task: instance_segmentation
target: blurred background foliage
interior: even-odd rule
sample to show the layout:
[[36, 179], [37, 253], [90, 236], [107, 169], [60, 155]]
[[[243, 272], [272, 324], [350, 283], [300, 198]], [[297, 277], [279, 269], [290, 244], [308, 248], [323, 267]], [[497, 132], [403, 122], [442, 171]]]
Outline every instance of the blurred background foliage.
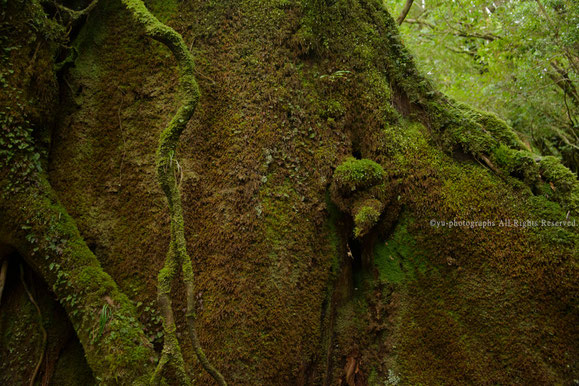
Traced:
[[433, 0], [384, 0], [384, 3], [393, 16], [401, 15], [405, 6], [412, 4], [400, 27], [400, 32], [405, 43], [414, 54], [417, 64], [439, 89], [452, 98], [483, 110], [494, 112], [507, 121], [519, 134], [530, 148], [544, 155], [554, 155], [560, 157], [566, 165], [576, 173], [579, 168], [579, 95], [577, 89], [579, 74], [579, 0]]

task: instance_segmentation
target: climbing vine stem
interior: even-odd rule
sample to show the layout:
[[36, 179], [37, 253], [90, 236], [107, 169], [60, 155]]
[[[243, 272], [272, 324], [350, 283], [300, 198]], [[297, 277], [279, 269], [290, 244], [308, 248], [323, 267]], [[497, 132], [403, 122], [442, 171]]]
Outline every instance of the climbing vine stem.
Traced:
[[180, 136], [194, 112], [200, 97], [200, 92], [194, 76], [194, 60], [181, 35], [160, 21], [150, 13], [141, 0], [123, 0], [123, 3], [140, 25], [144, 27], [146, 35], [164, 44], [171, 50], [178, 64], [180, 72], [180, 82], [183, 95], [182, 104], [168, 125], [161, 134], [156, 156], [156, 164], [158, 181], [167, 198], [171, 221], [171, 236], [169, 250], [163, 267], [158, 274], [158, 300], [162, 315], [165, 335], [162, 355], [152, 380], [154, 384], [160, 383], [163, 367], [167, 364], [172, 365], [180, 382], [187, 385], [191, 382], [184, 368], [184, 363], [176, 333], [176, 326], [171, 304], [171, 284], [181, 265], [187, 296], [187, 324], [193, 347], [199, 361], [206, 371], [221, 385], [226, 385], [224, 378], [218, 370], [209, 362], [200, 345], [195, 327], [195, 316], [193, 290], [193, 272], [191, 260], [186, 249], [182, 203], [175, 171], [178, 165], [174, 156]]

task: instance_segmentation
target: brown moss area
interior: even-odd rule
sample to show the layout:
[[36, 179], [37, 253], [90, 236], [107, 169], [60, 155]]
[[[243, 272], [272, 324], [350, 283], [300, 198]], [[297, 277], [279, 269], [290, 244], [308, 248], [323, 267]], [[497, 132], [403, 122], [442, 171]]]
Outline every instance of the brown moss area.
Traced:
[[[336, 1], [316, 20], [315, 2], [245, 0], [237, 2], [148, 2], [191, 46], [197, 62], [196, 74], [202, 93], [200, 104], [182, 139], [178, 155], [183, 171], [182, 187], [188, 249], [194, 261], [199, 337], [208, 357], [232, 384], [281, 384], [333, 382], [342, 377], [348, 357], [355, 357], [366, 380], [386, 380], [390, 369], [410, 383], [510, 383], [510, 376], [523, 382], [561, 382], [576, 378], [576, 311], [568, 306], [576, 294], [576, 233], [552, 229], [447, 229], [430, 227], [429, 220], [561, 217], [563, 211], [509, 177], [503, 180], [477, 164], [457, 161], [437, 150], [440, 139], [420, 125], [401, 119], [401, 113], [410, 114], [417, 95], [403, 94], [400, 85], [419, 79], [387, 16], [374, 1]], [[71, 108], [62, 114], [51, 154], [51, 181], [108, 273], [139, 303], [148, 334], [156, 336], [160, 329], [155, 312], [156, 274], [162, 265], [168, 244], [168, 214], [155, 178], [154, 153], [158, 135], [177, 106], [177, 78], [169, 51], [134, 34], [135, 27], [116, 1], [97, 7], [77, 41], [80, 56], [67, 77], [71, 87], [63, 98]], [[400, 284], [384, 282], [371, 265], [356, 279], [344, 245], [350, 235], [342, 229], [339, 241], [329, 232], [326, 193], [334, 168], [352, 153], [380, 163], [387, 174], [389, 203], [377, 231], [365, 240], [364, 259], [372, 263], [373, 242], [385, 242], [402, 206], [412, 221], [408, 228], [431, 268]], [[180, 336], [185, 336], [184, 289], [177, 286], [174, 301]], [[209, 381], [196, 362], [191, 348], [183, 338], [183, 353], [188, 366], [200, 383]], [[332, 283], [332, 269], [341, 263], [349, 277]], [[344, 292], [344, 299], [332, 306], [333, 290]], [[340, 287], [359, 284], [360, 296]]]

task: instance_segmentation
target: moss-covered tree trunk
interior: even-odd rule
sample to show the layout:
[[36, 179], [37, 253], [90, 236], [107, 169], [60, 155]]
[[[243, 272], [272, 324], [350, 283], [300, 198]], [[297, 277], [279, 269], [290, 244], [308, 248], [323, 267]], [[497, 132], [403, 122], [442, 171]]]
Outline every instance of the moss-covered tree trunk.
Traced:
[[[145, 4], [159, 19], [180, 33], [197, 64], [194, 74], [201, 91], [199, 104], [169, 162], [179, 162], [171, 171], [182, 198], [185, 238], [193, 263], [197, 336], [207, 357], [231, 384], [379, 384], [400, 381], [410, 384], [540, 384], [569, 383], [578, 378], [577, 311], [577, 178], [554, 159], [530, 153], [507, 125], [494, 116], [467, 108], [438, 94], [418, 72], [397, 33], [396, 24], [378, 0], [176, 1], [150, 0]], [[151, 377], [164, 338], [156, 298], [158, 276], [171, 241], [171, 216], [156, 178], [156, 151], [159, 135], [182, 104], [177, 64], [166, 46], [148, 39], [146, 31], [118, 1], [101, 1], [69, 36], [78, 56], [57, 75], [53, 71], [53, 59], [62, 60], [55, 43], [50, 6], [43, 10], [32, 0], [12, 0], [2, 15], [2, 32], [14, 46], [4, 57], [2, 77], [9, 86], [3, 90], [1, 241], [15, 248], [48, 283], [70, 317], [95, 376], [109, 383], [128, 383]], [[171, 300], [187, 376], [203, 384], [212, 381], [199, 364], [187, 335], [187, 288], [175, 281]], [[169, 383], [178, 383], [175, 374], [164, 372]], [[21, 25], [10, 34], [4, 25]], [[18, 13], [23, 4], [35, 12]], [[565, 221], [552, 227], [541, 221]]]

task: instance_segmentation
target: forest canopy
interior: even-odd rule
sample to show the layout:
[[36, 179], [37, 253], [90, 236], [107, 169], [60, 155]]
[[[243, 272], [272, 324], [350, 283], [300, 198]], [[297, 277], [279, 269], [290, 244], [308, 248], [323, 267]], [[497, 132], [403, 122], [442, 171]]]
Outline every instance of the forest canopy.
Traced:
[[[567, 166], [577, 173], [579, 166], [579, 97], [577, 86], [579, 79], [579, 4], [573, 0], [489, 1], [426, 1], [414, 1], [400, 28], [405, 43], [416, 56], [419, 68], [433, 80], [439, 89], [457, 100], [497, 114], [506, 120], [529, 145], [541, 154], [562, 157]], [[389, 9], [397, 16], [401, 11], [405, 2], [386, 0]]]

